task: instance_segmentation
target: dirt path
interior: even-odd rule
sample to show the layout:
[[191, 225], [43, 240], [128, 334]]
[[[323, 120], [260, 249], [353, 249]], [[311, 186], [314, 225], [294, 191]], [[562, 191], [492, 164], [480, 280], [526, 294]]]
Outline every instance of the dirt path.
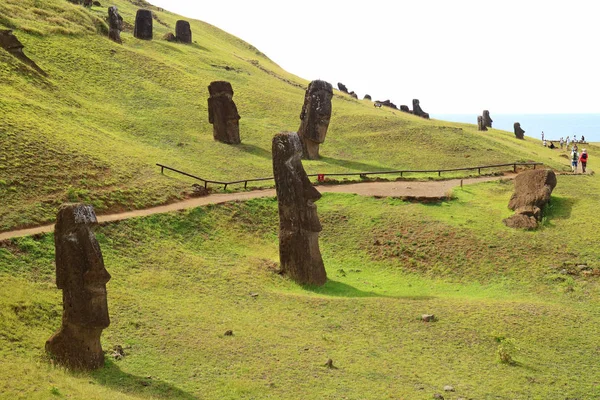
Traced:
[[[366, 196], [392, 197], [440, 198], [445, 196], [453, 188], [461, 184], [461, 179], [454, 179], [442, 181], [408, 181], [374, 182], [334, 185], [324, 185], [316, 186], [321, 193], [353, 193]], [[108, 215], [98, 215], [99, 223], [121, 220], [149, 215], [193, 208], [210, 204], [219, 204], [231, 201], [242, 201], [255, 198], [276, 196], [274, 188], [247, 192], [214, 194], [204, 197], [190, 199], [162, 206]], [[0, 240], [37, 234], [53, 232], [54, 224], [0, 233]], [[503, 179], [514, 179], [514, 173], [503, 176], [462, 179], [464, 185]]]

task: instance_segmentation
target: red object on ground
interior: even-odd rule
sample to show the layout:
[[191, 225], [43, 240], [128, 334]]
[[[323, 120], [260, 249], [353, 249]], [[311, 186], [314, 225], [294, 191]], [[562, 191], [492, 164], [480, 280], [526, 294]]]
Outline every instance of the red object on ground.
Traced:
[[324, 174], [318, 174], [317, 179], [318, 177], [318, 182], [324, 182], [325, 177]]

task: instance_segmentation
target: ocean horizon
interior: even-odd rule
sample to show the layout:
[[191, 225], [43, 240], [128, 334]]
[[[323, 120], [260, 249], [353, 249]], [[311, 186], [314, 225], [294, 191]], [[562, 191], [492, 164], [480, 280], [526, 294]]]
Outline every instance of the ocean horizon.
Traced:
[[[525, 131], [525, 136], [540, 139], [543, 130], [546, 139], [551, 140], [558, 140], [562, 137], [565, 138], [568, 136], [572, 139], [575, 134], [579, 140], [583, 134], [587, 142], [600, 142], [600, 114], [496, 114], [490, 113], [493, 123], [493, 128], [513, 132], [513, 126], [515, 122], [519, 122]], [[432, 119], [477, 124], [477, 118], [478, 114], [431, 114]]]

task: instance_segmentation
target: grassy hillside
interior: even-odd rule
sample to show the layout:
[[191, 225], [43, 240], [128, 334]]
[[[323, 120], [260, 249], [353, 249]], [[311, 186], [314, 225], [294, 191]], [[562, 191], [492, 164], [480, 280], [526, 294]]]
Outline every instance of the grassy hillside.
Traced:
[[[135, 13], [141, 1], [114, 0], [125, 21], [122, 46], [106, 38], [106, 7], [94, 7], [89, 10], [62, 0], [3, 0], [0, 4], [0, 28], [11, 28], [25, 46], [25, 51], [49, 76], [43, 77], [2, 50], [0, 54], [0, 197], [4, 200], [0, 209], [0, 230], [51, 221], [60, 202], [80, 200], [93, 203], [99, 213], [149, 206], [174, 200], [189, 192], [192, 180], [174, 175], [161, 176], [154, 164], [160, 162], [209, 178], [228, 180], [271, 175], [270, 140], [277, 131], [297, 129], [306, 81], [284, 71], [251, 45], [201, 21], [191, 21], [194, 43], [186, 46], [161, 40], [164, 34], [174, 31], [175, 22], [181, 17], [154, 7], [154, 41], [141, 41], [132, 37]], [[458, 167], [523, 160], [539, 160], [559, 169], [567, 162], [556, 154], [544, 153], [536, 140], [516, 141], [511, 133], [494, 130], [477, 134], [474, 125], [425, 120], [385, 108], [375, 109], [370, 102], [355, 100], [338, 92], [333, 101], [333, 115], [326, 143], [322, 147], [322, 160], [304, 163], [310, 173], [418, 168]], [[212, 80], [230, 80], [235, 90], [234, 99], [241, 115], [242, 145], [231, 146], [215, 142], [207, 116], [207, 86]]]
[[[426, 205], [348, 195], [326, 194], [318, 204], [323, 227], [321, 246], [330, 282], [320, 289], [299, 286], [277, 274], [277, 207], [275, 199], [261, 199], [127, 221], [101, 227], [97, 234], [112, 280], [108, 283], [111, 324], [101, 337], [109, 359], [106, 368], [92, 373], [71, 373], [49, 365], [43, 353], [43, 343], [60, 324], [60, 292], [54, 287], [53, 236], [16, 239], [0, 247], [0, 392], [1, 398], [172, 399], [300, 399], [429, 399], [446, 385], [453, 385], [457, 392], [444, 394], [446, 398], [553, 399], [600, 397], [597, 351], [600, 265], [594, 227], [599, 184], [595, 177], [561, 176], [542, 229], [536, 233], [507, 229], [500, 220], [510, 214], [506, 207], [513, 184], [498, 181], [454, 190], [455, 201]], [[123, 361], [110, 359], [111, 348], [120, 343], [127, 354]], [[422, 313], [434, 313], [439, 321], [425, 324], [419, 320]], [[498, 352], [512, 356], [514, 364], [500, 363]], [[330, 357], [337, 369], [323, 366]], [[233, 337], [222, 335], [231, 328]]]

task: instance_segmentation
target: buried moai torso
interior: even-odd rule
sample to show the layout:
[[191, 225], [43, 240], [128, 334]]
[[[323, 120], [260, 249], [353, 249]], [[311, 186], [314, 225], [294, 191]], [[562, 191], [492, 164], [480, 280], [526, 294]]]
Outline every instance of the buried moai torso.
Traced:
[[311, 183], [301, 163], [302, 147], [299, 135], [293, 132], [283, 132], [274, 136], [272, 145], [273, 165], [278, 204], [280, 222], [279, 227], [279, 246], [280, 260], [282, 272], [300, 284], [322, 285], [326, 282], [327, 278], [318, 243], [318, 235], [322, 228], [314, 202], [322, 196]]
[[152, 40], [153, 36], [153, 18], [151, 10], [139, 9], [136, 14], [134, 29], [134, 37], [144, 40]]
[[484, 126], [488, 128], [492, 128], [492, 124], [493, 120], [491, 119], [490, 114], [488, 110], [483, 110], [483, 120]]
[[123, 43], [120, 36], [121, 30], [122, 32], [123, 19], [118, 12], [117, 7], [112, 6], [108, 8], [109, 35], [109, 38], [117, 43]]
[[524, 134], [525, 132], [521, 127], [519, 122], [515, 122], [514, 125], [514, 132], [515, 136], [519, 139], [524, 139]]
[[237, 144], [241, 143], [239, 131], [239, 123], [240, 117], [235, 104], [232, 98], [234, 93], [231, 84], [225, 81], [214, 81], [208, 87], [210, 96], [208, 100], [209, 123], [213, 124], [213, 135], [215, 140], [230, 144]]
[[325, 141], [326, 136], [332, 112], [332, 104], [333, 90], [332, 85], [324, 81], [316, 80], [310, 83], [305, 93], [305, 97], [304, 102], [300, 116], [301, 122], [298, 132], [302, 142], [303, 152], [303, 157], [309, 159], [319, 159], [319, 145]]
[[97, 225], [97, 220], [92, 206], [80, 204], [66, 204], [60, 207], [54, 232], [56, 265], [56, 286], [63, 291], [63, 310], [62, 325], [59, 331], [46, 341], [46, 350], [59, 363], [70, 368], [79, 369], [96, 369], [104, 365], [104, 356], [100, 341], [102, 330], [110, 325], [107, 301], [106, 284], [111, 278], [104, 266], [101, 250], [93, 232], [93, 227]]
[[184, 43], [192, 43], [192, 34], [190, 25], [188, 21], [182, 20], [178, 20], [176, 23], [175, 33], [176, 41]]
[[477, 119], [478, 131], [487, 131], [487, 128], [484, 123], [484, 119], [483, 116], [478, 116]]
[[423, 111], [421, 107], [420, 106], [420, 101], [417, 99], [413, 99], [412, 104], [413, 102], [413, 114], [419, 116], [423, 118], [429, 119], [429, 114]]

